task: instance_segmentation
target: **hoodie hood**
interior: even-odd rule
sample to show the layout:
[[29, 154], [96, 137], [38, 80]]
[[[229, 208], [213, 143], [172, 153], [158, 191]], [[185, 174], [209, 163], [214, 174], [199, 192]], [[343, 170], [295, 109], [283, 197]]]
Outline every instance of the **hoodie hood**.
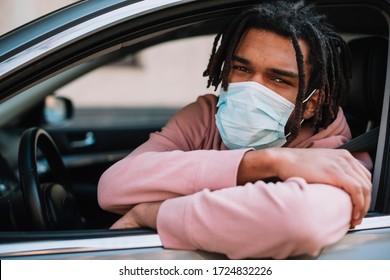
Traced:
[[[292, 148], [336, 148], [347, 142], [352, 138], [350, 130], [342, 109], [340, 107], [337, 116], [333, 123], [326, 128], [321, 130], [316, 134], [313, 135], [313, 128], [308, 125], [303, 127], [302, 128], [297, 138], [290, 143], [287, 147]], [[373, 166], [372, 160], [370, 156], [367, 152], [363, 152], [359, 153], [353, 153], [353, 156], [361, 162], [368, 170], [372, 170]]]
[[340, 107], [337, 116], [333, 123], [326, 128], [321, 130], [316, 134], [313, 135], [313, 128], [308, 125], [307, 126], [303, 126], [297, 138], [290, 143], [287, 147], [294, 148], [336, 148], [343, 144], [347, 142], [351, 139], [351, 133], [347, 122], [343, 113], [343, 111]]

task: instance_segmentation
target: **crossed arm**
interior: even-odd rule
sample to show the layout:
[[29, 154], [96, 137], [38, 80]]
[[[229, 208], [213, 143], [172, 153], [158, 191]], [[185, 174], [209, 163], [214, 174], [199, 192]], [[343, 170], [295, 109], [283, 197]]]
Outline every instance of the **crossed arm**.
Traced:
[[[350, 226], [352, 211], [351, 196], [340, 188], [326, 184], [308, 183], [303, 178], [290, 178], [283, 182], [269, 183], [258, 181], [241, 186], [231, 187], [213, 191], [205, 190], [189, 195], [168, 199], [163, 202], [150, 202], [138, 204], [111, 227], [114, 228], [150, 227], [157, 228], [165, 248], [186, 249], [200, 249], [208, 251], [223, 253], [232, 258], [283, 258], [290, 256], [306, 254], [317, 255], [321, 249], [339, 240], [347, 231]], [[325, 168], [311, 161], [311, 163], [317, 174]], [[348, 153], [345, 159], [342, 151], [338, 163], [349, 158]], [[321, 151], [316, 149], [316, 154], [330, 151], [325, 149]], [[355, 173], [365, 174], [364, 169]], [[353, 168], [344, 172], [355, 172]], [[296, 166], [303, 167], [303, 163]]]
[[[353, 227], [359, 224], [369, 209], [371, 197], [371, 174], [366, 168], [347, 151], [326, 149], [302, 149], [275, 148], [257, 151], [247, 151], [243, 156], [238, 169], [237, 180], [237, 185], [243, 185], [249, 182], [255, 183], [256, 181], [272, 177], [276, 177], [284, 181], [292, 177], [300, 177], [305, 179], [307, 183], [318, 183], [332, 187], [340, 188], [348, 194], [352, 202], [353, 210], [350, 217], [350, 226]], [[114, 228], [124, 228], [145, 226], [146, 227], [156, 228], [157, 222], [157, 215], [162, 202], [151, 202], [147, 203], [141, 203], [128, 212], [111, 227]]]

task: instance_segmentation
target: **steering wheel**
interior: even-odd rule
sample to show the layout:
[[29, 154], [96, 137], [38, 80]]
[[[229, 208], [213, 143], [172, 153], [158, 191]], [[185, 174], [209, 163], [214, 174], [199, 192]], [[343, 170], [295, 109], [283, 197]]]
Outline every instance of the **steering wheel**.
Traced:
[[[26, 206], [27, 212], [30, 216], [32, 223], [32, 227], [36, 230], [73, 229], [78, 229], [82, 227], [82, 219], [75, 199], [70, 190], [70, 186], [65, 167], [56, 145], [47, 132], [39, 128], [30, 128], [23, 133], [19, 147], [19, 170], [22, 194]], [[47, 162], [43, 167], [49, 167], [50, 181], [44, 183], [40, 182], [38, 166], [38, 158], [41, 154]]]

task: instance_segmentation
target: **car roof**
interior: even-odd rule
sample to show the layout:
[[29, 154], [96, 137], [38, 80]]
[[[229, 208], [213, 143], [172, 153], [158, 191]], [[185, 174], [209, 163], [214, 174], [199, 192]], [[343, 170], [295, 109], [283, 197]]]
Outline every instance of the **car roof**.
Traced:
[[29, 41], [30, 46], [34, 41], [48, 37], [54, 32], [58, 32], [87, 19], [97, 15], [119, 7], [120, 6], [128, 5], [130, 1], [120, 0], [103, 0], [99, 1], [80, 1], [67, 6], [44, 16], [36, 19], [5, 34], [0, 37], [1, 42], [0, 47], [0, 57], [1, 57], [8, 53], [10, 49], [17, 49], [23, 46]]

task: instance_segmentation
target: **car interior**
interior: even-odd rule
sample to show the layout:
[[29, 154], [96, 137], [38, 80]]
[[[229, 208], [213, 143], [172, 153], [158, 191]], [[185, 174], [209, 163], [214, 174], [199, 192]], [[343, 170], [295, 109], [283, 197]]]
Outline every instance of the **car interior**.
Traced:
[[[131, 54], [136, 54], [144, 49], [170, 41], [205, 35], [216, 34], [234, 13], [233, 9], [213, 14], [209, 13], [190, 20], [183, 18], [180, 27], [146, 31], [148, 39], [136, 42], [131, 36], [121, 38], [123, 47], [115, 51], [108, 51], [103, 55], [99, 52], [87, 54], [84, 62], [80, 62], [75, 66], [30, 88], [15, 101], [9, 100], [3, 103], [5, 114], [0, 126], [0, 239], [4, 241], [16, 240], [22, 236], [33, 239], [45, 238], [45, 231], [55, 231], [58, 238], [75, 234], [80, 235], [80, 230], [86, 231], [89, 236], [97, 233], [120, 234], [106, 230], [120, 216], [101, 210], [98, 205], [96, 195], [96, 188], [100, 175], [112, 164], [127, 154], [148, 139], [150, 133], [159, 130], [178, 108], [146, 110], [151, 121], [147, 121], [141, 125], [95, 126], [81, 125], [69, 100], [64, 101], [65, 125], [53, 125], [49, 123], [44, 114], [47, 96], [53, 96], [58, 88], [93, 70]], [[388, 62], [388, 20], [376, 9], [358, 5], [335, 7], [331, 5], [320, 5], [320, 7], [348, 42], [352, 57], [352, 72], [351, 89], [344, 109], [353, 137], [364, 136], [356, 149], [369, 152], [374, 161], [373, 178], [373, 199], [369, 215], [381, 215], [390, 213], [390, 191], [387, 187], [388, 179], [384, 171], [389, 167], [389, 149], [384, 143], [388, 133], [388, 102], [389, 89], [385, 95]], [[48, 200], [41, 201], [40, 212], [48, 208], [53, 223], [37, 225], [30, 215], [38, 205], [36, 199], [30, 204], [25, 197], [38, 197], [42, 187], [44, 195]], [[69, 207], [65, 209], [56, 205], [56, 196], [69, 196]], [[34, 177], [32, 182], [26, 182], [30, 186], [36, 184], [33, 191], [21, 188], [20, 180], [29, 180], [28, 177]], [[85, 143], [86, 136], [96, 144], [89, 146], [71, 146], [70, 143]], [[376, 129], [374, 144], [363, 135]], [[39, 174], [27, 174], [36, 161], [38, 165]], [[117, 112], [116, 118], [129, 117], [128, 112], [122, 115]], [[60, 178], [68, 178], [70, 182], [61, 182]], [[57, 185], [66, 185], [65, 191]], [[46, 184], [53, 181], [60, 184]], [[364, 15], [365, 21], [358, 20]], [[33, 129], [29, 128], [41, 128], [45, 130]], [[19, 108], [17, 112], [12, 108]]]
[[[346, 104], [344, 108], [347, 120], [350, 127], [353, 138], [367, 133], [378, 128], [380, 124], [385, 86], [388, 48], [388, 39], [384, 37], [374, 36], [352, 39], [348, 44], [351, 52], [352, 60], [352, 70], [351, 89]], [[361, 151], [368, 151], [374, 163], [374, 167], [373, 174], [375, 169], [377, 149], [377, 139], [374, 140], [375, 145], [368, 147], [362, 143]], [[374, 189], [372, 193], [377, 194], [378, 189]], [[375, 204], [376, 197], [372, 196]], [[378, 187], [374, 185], [374, 188]]]

